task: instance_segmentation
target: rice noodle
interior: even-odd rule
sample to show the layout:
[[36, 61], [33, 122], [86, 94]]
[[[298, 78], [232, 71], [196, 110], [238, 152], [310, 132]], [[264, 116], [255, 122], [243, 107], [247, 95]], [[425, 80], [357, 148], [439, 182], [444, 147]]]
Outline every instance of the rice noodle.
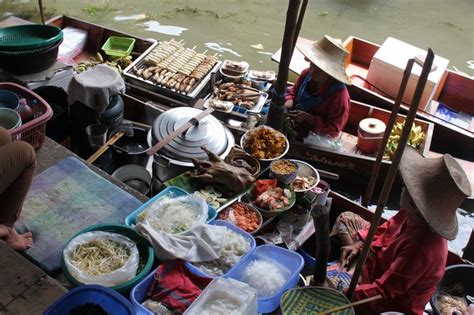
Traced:
[[221, 254], [219, 258], [211, 261], [205, 262], [193, 263], [204, 272], [213, 275], [220, 276], [226, 273], [233, 265], [239, 261], [241, 257], [249, 251], [250, 247], [249, 241], [245, 239], [245, 237], [227, 228], [225, 236], [222, 250]]
[[254, 260], [247, 265], [243, 271], [241, 280], [257, 290], [258, 293], [258, 297], [270, 297], [277, 293], [289, 279], [290, 273], [285, 267], [273, 260]]

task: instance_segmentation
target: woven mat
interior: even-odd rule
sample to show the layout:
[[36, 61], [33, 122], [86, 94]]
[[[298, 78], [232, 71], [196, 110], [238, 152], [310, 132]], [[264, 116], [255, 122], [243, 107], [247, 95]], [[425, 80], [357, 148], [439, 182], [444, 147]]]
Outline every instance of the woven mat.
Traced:
[[62, 250], [69, 239], [76, 233], [92, 225], [100, 223], [108, 223], [123, 224], [125, 217], [142, 204], [139, 200], [94, 172], [86, 165], [74, 157], [69, 157], [58, 162], [33, 178], [32, 186], [25, 201], [18, 227], [24, 226], [33, 233], [35, 243], [33, 247], [26, 251], [26, 254], [44, 270], [51, 275], [60, 271]]

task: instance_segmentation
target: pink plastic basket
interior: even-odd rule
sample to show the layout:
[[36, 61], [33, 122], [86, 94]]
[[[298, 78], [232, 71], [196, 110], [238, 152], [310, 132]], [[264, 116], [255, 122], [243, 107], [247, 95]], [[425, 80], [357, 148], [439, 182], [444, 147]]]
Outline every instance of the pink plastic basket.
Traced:
[[[26, 99], [28, 105], [32, 108], [34, 119], [17, 128], [10, 130], [10, 134], [13, 140], [21, 140], [27, 142], [33, 146], [35, 150], [39, 150], [44, 142], [46, 133], [46, 123], [53, 115], [52, 109], [46, 101], [34, 92], [18, 84], [7, 82], [0, 82], [0, 90], [8, 90], [18, 95], [17, 97]], [[34, 100], [36, 105], [32, 105]]]

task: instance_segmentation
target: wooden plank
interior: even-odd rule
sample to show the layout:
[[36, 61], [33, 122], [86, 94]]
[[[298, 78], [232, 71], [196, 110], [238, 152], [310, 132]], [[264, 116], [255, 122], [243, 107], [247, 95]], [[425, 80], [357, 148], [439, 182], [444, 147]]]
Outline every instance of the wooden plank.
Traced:
[[42, 314], [44, 310], [60, 296], [66, 292], [67, 290], [20, 254], [9, 247], [4, 242], [0, 242], [0, 270], [2, 270], [2, 276], [0, 279], [0, 314]]
[[9, 247], [3, 242], [0, 242], [0, 269], [2, 272], [0, 283], [0, 309], [9, 304], [20, 295], [46, 275], [43, 271], [35, 266], [20, 254]]
[[2, 314], [28, 314], [30, 315], [41, 314], [55, 301], [67, 291], [64, 287], [60, 286], [56, 281], [47, 276], [43, 277], [6, 307], [2, 310]]

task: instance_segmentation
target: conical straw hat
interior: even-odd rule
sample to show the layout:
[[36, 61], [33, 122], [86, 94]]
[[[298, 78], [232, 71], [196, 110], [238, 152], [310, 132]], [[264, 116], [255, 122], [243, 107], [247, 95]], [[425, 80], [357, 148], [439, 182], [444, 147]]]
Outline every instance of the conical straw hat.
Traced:
[[451, 155], [447, 154], [438, 158], [424, 158], [418, 151], [411, 147], [407, 146], [404, 151], [399, 167], [400, 173], [408, 191], [416, 206], [428, 224], [436, 233], [449, 240], [453, 240], [456, 236], [458, 229], [458, 224], [456, 214], [456, 210], [471, 193], [470, 184], [466, 174], [460, 165]]
[[296, 47], [300, 50], [303, 55], [319, 68], [332, 77], [345, 84], [351, 85], [351, 81], [345, 71], [346, 60], [349, 56], [349, 52], [342, 44], [340, 39], [336, 39], [326, 35], [321, 40], [313, 42], [297, 43]]

